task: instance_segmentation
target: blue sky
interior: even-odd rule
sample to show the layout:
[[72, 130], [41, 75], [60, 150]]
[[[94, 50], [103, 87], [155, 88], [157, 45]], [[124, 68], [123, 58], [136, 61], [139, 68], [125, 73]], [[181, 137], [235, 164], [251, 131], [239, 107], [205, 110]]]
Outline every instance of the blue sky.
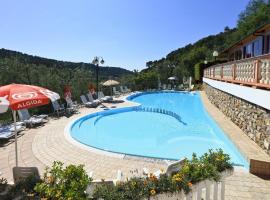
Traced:
[[80, 62], [90, 62], [94, 56], [102, 56], [105, 61], [105, 65], [117, 66], [129, 69], [144, 69], [146, 61], [159, 59], [165, 56], [171, 51], [190, 43], [194, 43], [199, 39], [203, 37], [221, 32], [225, 26], [235, 27], [239, 13], [244, 9], [249, 0], [22, 0], [0, 0], [0, 48], [5, 48], [39, 56], [61, 60]]

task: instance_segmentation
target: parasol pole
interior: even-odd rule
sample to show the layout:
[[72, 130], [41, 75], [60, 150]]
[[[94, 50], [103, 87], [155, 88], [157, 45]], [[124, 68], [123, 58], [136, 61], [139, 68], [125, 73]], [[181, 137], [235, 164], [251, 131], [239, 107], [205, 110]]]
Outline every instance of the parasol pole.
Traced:
[[16, 118], [16, 111], [14, 110], [12, 110], [14, 122], [15, 134], [15, 150], [16, 164], [16, 168], [18, 165], [18, 159], [17, 144], [17, 133]]

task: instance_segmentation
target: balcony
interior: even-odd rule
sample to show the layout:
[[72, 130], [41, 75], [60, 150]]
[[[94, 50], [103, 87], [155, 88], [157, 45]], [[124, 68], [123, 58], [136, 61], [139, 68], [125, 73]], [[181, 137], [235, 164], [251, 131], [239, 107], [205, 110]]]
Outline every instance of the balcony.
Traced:
[[229, 62], [216, 65], [204, 69], [204, 78], [207, 78], [215, 80], [233, 83], [258, 88], [266, 89], [270, 89], [270, 54], [266, 54], [261, 56]]

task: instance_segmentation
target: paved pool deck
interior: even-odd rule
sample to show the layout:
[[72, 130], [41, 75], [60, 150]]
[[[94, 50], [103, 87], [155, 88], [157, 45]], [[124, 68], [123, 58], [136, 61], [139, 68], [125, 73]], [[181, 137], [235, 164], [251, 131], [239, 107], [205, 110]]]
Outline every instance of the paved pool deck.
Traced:
[[[159, 169], [167, 167], [165, 162], [122, 155], [109, 154], [93, 149], [89, 149], [72, 141], [65, 133], [66, 126], [76, 119], [91, 113], [103, 110], [103, 108], [99, 107], [97, 108], [81, 108], [79, 113], [68, 118], [64, 117], [57, 119], [51, 119], [43, 126], [38, 128], [26, 130], [18, 140], [18, 144], [19, 166], [37, 167], [42, 175], [46, 166], [51, 166], [55, 160], [64, 162], [66, 165], [71, 164], [84, 164], [85, 168], [88, 173], [93, 172], [93, 179], [115, 179], [118, 168], [123, 172], [124, 177], [130, 177], [142, 174], [142, 169], [145, 167], [154, 172]], [[236, 169], [232, 176], [226, 178], [225, 195], [226, 199], [270, 199], [270, 182], [257, 177], [241, 169]], [[233, 141], [239, 149], [248, 159], [253, 158], [259, 158], [265, 160], [270, 160], [269, 156], [265, 153], [254, 143], [235, 125], [214, 106], [209, 101], [204, 92], [201, 92], [202, 101], [207, 111], [216, 121]], [[12, 167], [15, 166], [14, 142], [4, 146], [0, 146], [0, 168], [1, 176], [7, 178], [9, 182], [13, 182], [12, 173]], [[113, 105], [119, 107], [125, 107], [135, 105], [131, 102], [125, 102]], [[105, 104], [107, 107], [111, 107], [112, 104]]]

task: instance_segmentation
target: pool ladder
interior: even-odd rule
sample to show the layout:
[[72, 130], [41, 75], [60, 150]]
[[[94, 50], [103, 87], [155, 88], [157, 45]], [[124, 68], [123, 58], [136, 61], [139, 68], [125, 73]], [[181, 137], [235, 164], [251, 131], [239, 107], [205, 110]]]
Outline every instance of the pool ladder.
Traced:
[[159, 113], [167, 115], [173, 117], [181, 123], [185, 125], [186, 125], [186, 123], [182, 121], [181, 117], [179, 116], [181, 115], [179, 115], [174, 112], [167, 110], [159, 108], [156, 108], [148, 107], [139, 106], [135, 108], [137, 109], [135, 110], [139, 111], [148, 112]]

